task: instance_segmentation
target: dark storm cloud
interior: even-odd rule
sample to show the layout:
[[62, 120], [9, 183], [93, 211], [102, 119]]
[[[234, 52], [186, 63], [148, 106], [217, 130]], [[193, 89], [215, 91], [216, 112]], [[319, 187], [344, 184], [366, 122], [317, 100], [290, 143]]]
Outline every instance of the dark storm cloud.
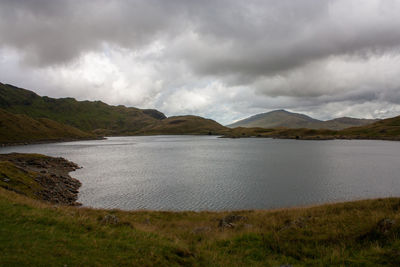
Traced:
[[86, 52], [102, 48], [103, 44], [109, 44], [134, 49], [147, 44], [160, 36], [174, 34], [179, 30], [179, 6], [171, 4], [167, 5], [162, 1], [113, 1], [101, 0], [89, 1], [57, 0], [35, 0], [31, 1], [23, 0], [1, 1], [0, 15], [0, 43], [6, 45], [20, 49], [31, 63], [43, 66], [62, 63], [72, 60]]
[[[194, 112], [216, 118], [221, 111], [234, 115], [223, 117], [225, 121], [255, 112], [275, 108], [293, 108], [316, 110], [323, 105], [331, 104], [332, 108], [374, 102], [375, 114], [386, 105], [394, 105], [390, 110], [395, 110], [400, 103], [399, 91], [400, 77], [400, 0], [282, 0], [276, 1], [254, 0], [204, 0], [200, 1], [178, 0], [85, 1], [63, 0], [0, 0], [0, 49], [11, 52], [0, 62], [0, 78], [24, 81], [37, 81], [36, 85], [50, 92], [51, 88], [46, 82], [61, 88], [68, 94], [68, 88], [61, 83], [68, 79], [69, 87], [80, 88], [70, 92], [82, 97], [93, 98], [101, 96], [106, 101], [137, 105], [154, 105], [172, 113]], [[111, 97], [106, 94], [111, 86], [114, 93]], [[25, 77], [19, 73], [22, 69], [30, 74]], [[13, 61], [16, 68], [9, 68], [1, 63], [10, 65]], [[221, 107], [221, 110], [211, 109], [211, 105]], [[79, 81], [77, 73], [83, 74]]]
[[[306, 0], [294, 1], [185, 1], [181, 0], [114, 1], [99, 0], [95, 1], [49, 0], [7, 0], [1, 2], [1, 43], [21, 49], [31, 61], [42, 65], [60, 63], [73, 59], [85, 52], [99, 48], [105, 43], [113, 44], [127, 48], [136, 49], [160, 38], [173, 39], [190, 31], [197, 35], [196, 43], [185, 43], [186, 39], [169, 48], [177, 58], [186, 60], [188, 64], [201, 74], [228, 75], [234, 73], [255, 76], [269, 74], [299, 66], [313, 60], [333, 55], [370, 51], [383, 52], [390, 48], [397, 47], [400, 42], [399, 19], [394, 17], [393, 7], [398, 8], [399, 4], [392, 1], [382, 1], [370, 7], [376, 9], [372, 17], [357, 13], [365, 1], [355, 1], [351, 4], [346, 1], [314, 1]], [[346, 11], [347, 5], [352, 12]]]

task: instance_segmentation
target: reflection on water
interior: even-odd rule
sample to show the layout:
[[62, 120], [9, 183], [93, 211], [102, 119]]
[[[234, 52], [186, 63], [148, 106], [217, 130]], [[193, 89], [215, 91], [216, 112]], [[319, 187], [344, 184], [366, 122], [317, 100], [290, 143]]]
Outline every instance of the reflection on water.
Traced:
[[85, 167], [71, 174], [82, 182], [78, 201], [87, 206], [106, 208], [174, 210], [225, 210], [278, 208], [375, 197], [400, 196], [400, 179], [399, 174], [400, 142], [347, 140], [320, 141], [279, 140], [269, 139], [225, 139], [209, 136], [151, 136], [149, 137], [113, 137], [106, 140], [86, 141], [1, 148], [0, 153], [19, 152], [32, 152], [64, 157]]

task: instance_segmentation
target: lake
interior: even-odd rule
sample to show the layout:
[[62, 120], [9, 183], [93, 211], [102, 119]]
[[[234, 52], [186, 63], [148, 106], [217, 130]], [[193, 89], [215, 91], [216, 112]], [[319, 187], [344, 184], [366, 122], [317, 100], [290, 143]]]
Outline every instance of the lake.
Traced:
[[0, 149], [0, 153], [20, 152], [29, 153], [39, 153], [68, 159], [84, 167], [70, 174], [82, 182], [78, 200], [85, 206], [100, 208], [115, 208], [127, 210], [145, 209], [158, 210], [220, 210], [267, 209], [310, 205], [331, 202], [381, 197], [400, 196], [400, 142], [359, 140], [341, 140], [319, 141], [285, 140], [257, 138], [237, 139], [225, 139], [212, 136], [147, 136], [143, 137], [111, 137], [106, 140], [85, 141], [6, 147]]

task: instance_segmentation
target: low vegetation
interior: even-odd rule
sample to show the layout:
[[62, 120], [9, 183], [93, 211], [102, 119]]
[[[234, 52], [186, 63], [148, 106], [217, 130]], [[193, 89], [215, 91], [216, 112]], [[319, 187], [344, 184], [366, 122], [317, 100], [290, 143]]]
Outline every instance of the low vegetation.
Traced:
[[[195, 266], [277, 266], [283, 265], [300, 266], [400, 266], [400, 198], [390, 198], [331, 204], [313, 207], [263, 211], [255, 210], [228, 212], [178, 212], [109, 210], [61, 206], [33, 199], [29, 190], [36, 190], [23, 173], [4, 162], [0, 162], [0, 170], [9, 177], [0, 176], [1, 180], [13, 178], [22, 180], [25, 185], [23, 195], [0, 186], [0, 266], [119, 266], [123, 265], [146, 266], [176, 266], [180, 265]], [[37, 154], [29, 157], [43, 157]]]
[[160, 121], [152, 125], [148, 126], [137, 132], [137, 134], [153, 135], [157, 134], [169, 134], [182, 135], [186, 134], [207, 135], [221, 135], [229, 131], [229, 129], [210, 119], [206, 119], [201, 117], [188, 115], [186, 116], [176, 116], [167, 118]]
[[80, 130], [76, 128], [47, 119], [43, 118], [39, 119], [34, 119], [26, 115], [17, 114], [13, 114], [1, 109], [0, 110], [0, 144], [10, 144], [30, 142], [53, 141], [59, 141], [74, 140], [95, 138], [95, 135]]
[[[77, 129], [80, 129], [79, 135], [113, 136], [120, 135], [144, 135], [167, 134], [222, 134], [227, 131], [227, 128], [212, 120], [196, 116], [180, 116], [167, 118], [164, 114], [156, 110], [150, 109], [140, 109], [132, 107], [118, 106], [114, 106], [108, 105], [100, 101], [78, 101], [72, 98], [62, 98], [58, 99], [47, 97], [42, 97], [31, 91], [13, 86], [0, 83], [0, 109], [8, 114], [15, 114], [18, 118], [18, 127], [10, 128], [2, 140], [9, 140], [12, 142], [19, 140], [40, 139], [52, 140], [56, 138], [61, 139], [65, 137], [54, 131], [50, 132], [46, 127], [38, 127], [39, 123], [52, 123], [54, 130], [63, 128], [67, 129], [66, 134], [75, 129], [76, 134]], [[9, 127], [8, 123], [2, 128]], [[27, 134], [23, 131], [27, 129]]]
[[117, 135], [129, 132], [134, 132], [159, 120], [165, 118], [165, 115], [158, 111], [154, 110], [121, 106], [111, 106], [99, 101], [78, 101], [73, 98], [62, 98], [58, 99], [47, 97], [42, 97], [31, 91], [13, 86], [0, 83], [0, 107], [11, 113], [18, 114], [24, 114], [34, 119], [45, 118], [77, 128], [83, 131], [109, 135]]

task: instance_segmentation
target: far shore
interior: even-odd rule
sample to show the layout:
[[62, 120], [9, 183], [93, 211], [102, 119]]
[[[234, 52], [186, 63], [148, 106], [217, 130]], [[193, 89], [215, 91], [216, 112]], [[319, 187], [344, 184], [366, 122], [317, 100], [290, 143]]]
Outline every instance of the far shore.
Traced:
[[[317, 141], [340, 140], [370, 140], [393, 141], [400, 141], [400, 137], [381, 137], [377, 138], [373, 137], [362, 137], [340, 136], [270, 136], [248, 135], [232, 135], [228, 134], [226, 135], [211, 135], [221, 138], [239, 139], [242, 138], [258, 138], [281, 139], [292, 139], [296, 140]], [[138, 137], [143, 136], [162, 136], [181, 135], [186, 136], [190, 135], [197, 136], [211, 136], [206, 134], [148, 134], [150, 135], [143, 134], [138, 135], [114, 135], [98, 137], [95, 138], [63, 139], [41, 140], [37, 141], [22, 141], [6, 143], [1, 143], [0, 147], [21, 146], [26, 145], [47, 144], [65, 142], [87, 141], [94, 140], [105, 140], [109, 137], [127, 137], [134, 136]]]

